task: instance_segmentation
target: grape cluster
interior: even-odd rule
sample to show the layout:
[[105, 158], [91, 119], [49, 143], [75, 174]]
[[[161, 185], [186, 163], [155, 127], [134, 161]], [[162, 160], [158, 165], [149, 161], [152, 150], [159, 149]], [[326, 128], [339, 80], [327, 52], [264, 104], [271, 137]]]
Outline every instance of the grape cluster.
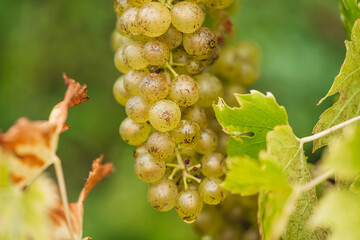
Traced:
[[[116, 28], [112, 36], [112, 46], [115, 52], [114, 61], [115, 66], [123, 75], [116, 80], [113, 89], [114, 96], [118, 103], [125, 106], [127, 118], [122, 121], [119, 131], [123, 140], [136, 148], [134, 152], [136, 177], [149, 184], [148, 201], [158, 211], [168, 211], [174, 207], [181, 218], [188, 223], [194, 222], [202, 211], [204, 204], [217, 205], [226, 198], [227, 192], [220, 187], [226, 171], [225, 157], [223, 147], [225, 140], [219, 139], [218, 135], [221, 131], [211, 109], [212, 104], [227, 90], [216, 75], [226, 78], [230, 85], [235, 85], [236, 80], [241, 74], [241, 82], [245, 86], [257, 78], [250, 70], [238, 70], [236, 64], [242, 63], [255, 66], [253, 70], [257, 70], [257, 49], [249, 43], [245, 48], [251, 50], [237, 50], [235, 56], [222, 57], [218, 41], [218, 34], [203, 25], [208, 9], [225, 9], [235, 0], [189, 0], [185, 1], [169, 0], [114, 0], [114, 9], [117, 15]], [[222, 76], [222, 64], [227, 66], [233, 75]], [[219, 59], [218, 67], [212, 66]]]

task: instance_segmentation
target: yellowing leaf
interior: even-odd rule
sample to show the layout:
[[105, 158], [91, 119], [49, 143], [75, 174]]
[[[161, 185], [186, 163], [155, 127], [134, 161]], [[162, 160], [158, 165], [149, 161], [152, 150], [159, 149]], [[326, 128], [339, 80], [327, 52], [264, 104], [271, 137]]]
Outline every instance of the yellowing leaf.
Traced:
[[266, 96], [259, 92], [254, 90], [252, 90], [250, 94], [235, 94], [235, 96], [240, 105], [240, 108], [230, 108], [221, 98], [217, 104], [213, 106], [217, 119], [223, 128], [223, 130], [233, 138], [228, 146], [228, 152], [229, 156], [238, 156], [246, 154], [256, 159], [261, 149], [265, 149], [266, 145], [266, 135], [269, 131], [273, 130], [275, 126], [287, 124], [288, 120], [286, 112], [284, 108], [278, 105], [273, 95], [269, 92]]
[[[360, 37], [360, 20], [357, 20], [353, 26], [351, 41], [345, 41], [347, 51], [345, 60], [342, 66], [339, 74], [335, 79], [331, 88], [327, 94], [320, 102], [321, 103], [324, 99], [337, 93], [340, 93], [340, 98], [335, 104], [324, 112], [321, 116], [313, 131], [314, 133], [318, 133], [327, 129], [333, 126], [357, 116], [360, 114]], [[321, 138], [314, 141], [314, 145], [313, 149], [314, 151], [328, 144], [328, 141], [331, 136], [340, 135], [342, 131], [336, 131]]]

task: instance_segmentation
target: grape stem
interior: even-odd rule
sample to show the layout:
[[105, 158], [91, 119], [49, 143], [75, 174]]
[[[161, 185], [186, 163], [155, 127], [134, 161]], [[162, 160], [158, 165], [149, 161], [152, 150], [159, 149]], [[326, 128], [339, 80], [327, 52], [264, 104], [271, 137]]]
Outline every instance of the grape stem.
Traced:
[[198, 183], [202, 182], [200, 181], [202, 180], [198, 178], [185, 172], [183, 173], [185, 178], [189, 178], [194, 180]]
[[334, 169], [331, 169], [327, 171], [315, 178], [311, 181], [305, 184], [298, 187], [298, 191], [301, 193], [309, 190], [313, 188], [324, 181], [330, 177], [334, 174]]
[[358, 117], [355, 117], [346, 121], [332, 127], [314, 135], [306, 137], [299, 139], [299, 141], [300, 143], [304, 143], [311, 142], [327, 135], [333, 132], [349, 125], [355, 122], [360, 120], [360, 116], [356, 116]]
[[193, 170], [195, 168], [200, 168], [201, 166], [201, 164], [196, 164], [198, 165], [194, 165], [187, 168], [187, 170], [188, 172]]

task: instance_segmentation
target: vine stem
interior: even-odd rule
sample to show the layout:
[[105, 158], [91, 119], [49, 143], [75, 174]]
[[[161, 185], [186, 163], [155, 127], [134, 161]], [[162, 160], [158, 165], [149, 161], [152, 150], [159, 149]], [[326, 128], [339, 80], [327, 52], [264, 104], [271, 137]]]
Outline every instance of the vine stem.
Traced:
[[167, 61], [165, 64], [166, 68], [168, 68], [172, 74], [176, 77], [180, 75], [172, 68], [172, 67]]
[[299, 139], [300, 144], [301, 143], [305, 143], [310, 142], [316, 140], [333, 132], [351, 124], [355, 122], [360, 120], [360, 116], [356, 116], [358, 117], [355, 117], [339, 124], [332, 127], [314, 135], [306, 137]]
[[311, 189], [327, 179], [334, 174], [334, 169], [330, 169], [332, 170], [329, 170], [320, 175], [311, 181], [305, 184], [298, 187], [298, 189], [299, 193], [307, 191]]

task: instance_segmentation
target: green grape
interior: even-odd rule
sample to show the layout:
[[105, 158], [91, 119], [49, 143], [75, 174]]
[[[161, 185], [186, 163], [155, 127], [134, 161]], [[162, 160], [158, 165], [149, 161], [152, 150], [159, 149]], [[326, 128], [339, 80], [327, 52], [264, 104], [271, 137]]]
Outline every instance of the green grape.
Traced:
[[174, 153], [175, 147], [175, 142], [171, 135], [167, 132], [163, 133], [164, 132], [155, 132], [150, 135], [150, 136], [147, 141], [146, 146], [148, 151], [151, 155], [157, 159], [166, 159], [170, 157]]
[[234, 240], [243, 239], [243, 237], [239, 229], [233, 226], [229, 225], [224, 225], [219, 231], [216, 237], [216, 240]]
[[211, 205], [216, 205], [223, 201], [226, 198], [227, 192], [226, 190], [222, 189], [220, 185], [222, 182], [221, 180], [215, 177], [207, 177], [200, 183], [198, 191], [202, 198], [205, 203]]
[[195, 157], [197, 153], [196, 152], [193, 148], [185, 148], [180, 149], [180, 151], [181, 156], [185, 157], [183, 158], [191, 157]]
[[111, 35], [111, 47], [114, 52], [120, 48], [122, 46], [133, 41], [129, 38], [119, 33], [118, 31], [114, 30], [113, 31]]
[[206, 27], [201, 27], [201, 28], [194, 32], [195, 33], [184, 34], [183, 39], [183, 44], [186, 52], [191, 55], [194, 56], [199, 59], [205, 59], [210, 57], [216, 48], [217, 46], [217, 40], [216, 35], [213, 31]]
[[139, 156], [143, 154], [148, 154], [148, 151], [145, 143], [142, 144], [137, 146], [136, 147], [133, 154], [134, 159], [135, 159]]
[[149, 102], [152, 103], [159, 100], [166, 98], [169, 92], [170, 87], [168, 82], [167, 81], [162, 75], [154, 73], [151, 73], [146, 76], [141, 82], [139, 86], [140, 91], [140, 95]]
[[176, 103], [172, 101], [168, 100], [161, 100], [157, 102], [150, 108], [149, 115], [149, 120], [152, 126], [157, 130], [161, 132], [166, 132], [172, 130], [177, 126], [180, 121], [181, 117], [181, 113], [180, 109]]
[[200, 139], [197, 145], [196, 146], [195, 150], [200, 153], [203, 154], [209, 153], [215, 151], [217, 147], [218, 142], [218, 138], [216, 134], [213, 130], [209, 129], [201, 129]]
[[227, 7], [235, 0], [207, 0], [206, 2], [206, 6], [212, 8], [218, 9], [222, 9]]
[[129, 118], [125, 118], [122, 122], [120, 126], [119, 131], [121, 136], [124, 141], [131, 145], [135, 145], [136, 146], [141, 144], [146, 141], [151, 131], [151, 127], [150, 126], [147, 122], [143, 123], [137, 123], [131, 119]]
[[215, 152], [211, 152], [204, 155], [201, 160], [201, 170], [204, 175], [208, 177], [212, 176], [213, 177], [220, 177], [224, 175], [226, 171], [226, 166], [225, 157], [220, 153]]
[[192, 148], [196, 147], [195, 146], [198, 142], [200, 138], [200, 129], [199, 125], [195, 122], [190, 121], [186, 120], [181, 120], [177, 127], [172, 131], [172, 135], [176, 143], [180, 145], [183, 149]]
[[185, 66], [188, 58], [190, 58], [190, 57], [183, 49], [179, 48], [173, 50], [173, 62], [177, 64], [178, 65], [173, 66], [173, 67], [179, 75], [180, 74], [188, 74]]
[[169, 49], [165, 43], [157, 40], [152, 40], [154, 41], [150, 41], [145, 44], [143, 49], [144, 53], [144, 57], [148, 62], [151, 65], [159, 66], [163, 64], [168, 60], [169, 54]]
[[260, 54], [259, 47], [255, 44], [253, 42], [247, 41], [241, 41], [235, 45], [235, 52], [239, 59], [243, 60], [244, 61], [248, 61], [254, 64], [257, 64], [260, 60]]
[[124, 46], [122, 46], [115, 52], [114, 59], [114, 64], [117, 69], [122, 73], [126, 73], [131, 69], [125, 64], [125, 60], [123, 54]]
[[207, 0], [188, 0], [186, 1], [192, 2], [196, 4], [203, 4], [207, 2]]
[[113, 86], [113, 94], [116, 101], [120, 104], [125, 106], [126, 103], [131, 96], [124, 87], [124, 76], [120, 76], [116, 81]]
[[114, 0], [113, 2], [113, 6], [114, 10], [118, 16], [121, 16], [125, 10], [126, 10], [131, 7], [133, 6], [126, 0]]
[[153, 207], [157, 210], [163, 212], [171, 210], [175, 205], [178, 192], [176, 184], [170, 180], [163, 178], [156, 182], [150, 184], [147, 194], [148, 198], [148, 201], [151, 205]]
[[132, 97], [127, 101], [125, 109], [126, 111], [127, 116], [133, 120], [134, 121], [139, 123], [146, 122], [148, 119], [148, 115], [150, 107], [149, 103], [142, 98], [141, 96], [137, 95]]
[[190, 106], [196, 103], [199, 98], [199, 90], [197, 82], [191, 77], [187, 75], [179, 75], [174, 78], [171, 83], [170, 87], [170, 91], [169, 95], [172, 100], [176, 102], [179, 106], [185, 107]]
[[223, 132], [219, 134], [218, 139], [218, 146], [217, 151], [222, 154], [225, 155], [227, 154], [227, 144], [229, 140], [229, 135], [224, 133], [225, 132]]
[[192, 33], [199, 29], [201, 26], [205, 18], [204, 14], [199, 6], [193, 3], [186, 1], [182, 1], [177, 3], [172, 7], [171, 12], [171, 18], [172, 24], [175, 28], [181, 32], [186, 33]]
[[140, 33], [140, 31], [137, 24], [136, 17], [139, 9], [132, 7], [134, 8], [130, 8], [125, 11], [118, 20], [118, 24], [121, 29], [125, 34], [130, 35], [139, 35]]
[[186, 64], [186, 70], [191, 74], [198, 74], [203, 71], [204, 67], [203, 66], [202, 61], [201, 61], [197, 59], [191, 58], [192, 59], [187, 59]]
[[153, 0], [129, 0], [127, 1], [135, 6], [141, 6], [152, 1]]
[[164, 175], [166, 170], [166, 165], [164, 160], [158, 160], [153, 157], [149, 154], [146, 154], [146, 153], [139, 156], [135, 159], [134, 169], [137, 177], [144, 182], [146, 182], [151, 183], [156, 182], [161, 179]]
[[163, 42], [167, 45], [169, 49], [174, 49], [181, 45], [183, 36], [181, 32], [171, 25], [165, 33], [158, 37], [156, 38], [159, 40]]
[[248, 62], [244, 62], [238, 67], [241, 69], [240, 72], [240, 77], [239, 79], [242, 85], [247, 86], [253, 85], [259, 77], [259, 72], [256, 66], [255, 65]]
[[183, 118], [183, 119], [192, 121], [196, 122], [199, 126], [201, 128], [205, 128], [207, 125], [207, 120], [206, 113], [204, 109], [198, 106], [190, 106], [192, 107], [188, 107], [184, 112], [182, 116]]
[[222, 218], [223, 218], [219, 211], [214, 207], [206, 205], [205, 205], [202, 211], [198, 217], [195, 221], [193, 226], [198, 233], [203, 236], [207, 236], [214, 235], [220, 228], [222, 224]]
[[225, 101], [228, 106], [237, 107], [239, 106], [239, 104], [234, 95], [234, 93], [237, 93], [242, 94], [246, 93], [246, 89], [242, 86], [237, 83], [232, 83], [234, 84], [229, 84], [225, 86], [223, 97]]
[[178, 214], [183, 220], [183, 221], [187, 223], [191, 223], [195, 221], [198, 216], [201, 212], [203, 207], [203, 201], [200, 196], [198, 192], [194, 190], [184, 190], [178, 194], [175, 207]]
[[142, 69], [144, 70], [131, 70], [127, 73], [124, 76], [124, 88], [132, 95], [140, 95], [139, 86], [142, 81], [149, 73], [150, 72], [146, 69]]
[[139, 28], [142, 34], [146, 36], [153, 37], [157, 37], [165, 33], [168, 29], [171, 23], [171, 15], [167, 7], [162, 4], [158, 2], [150, 2], [143, 5], [139, 10], [137, 16], [137, 20]]
[[125, 46], [123, 52], [123, 56], [125, 64], [129, 66], [131, 68], [136, 70], [140, 70], [145, 68], [148, 66], [148, 62], [146, 60], [143, 56], [143, 44], [139, 41], [135, 41], [130, 43]]
[[211, 107], [214, 101], [215, 101], [220, 97], [222, 96], [222, 84], [220, 80], [215, 76], [209, 73], [204, 73], [199, 75], [195, 76], [196, 79], [198, 84], [199, 90], [200, 95], [197, 104], [202, 107]]

